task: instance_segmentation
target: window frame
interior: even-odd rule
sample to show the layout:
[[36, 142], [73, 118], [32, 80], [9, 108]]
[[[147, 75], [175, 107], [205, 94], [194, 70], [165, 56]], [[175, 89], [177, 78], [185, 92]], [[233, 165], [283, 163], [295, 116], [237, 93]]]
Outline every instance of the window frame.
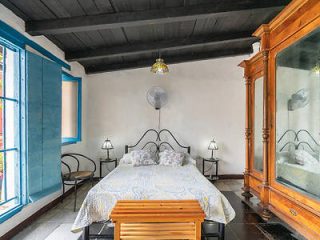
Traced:
[[[17, 81], [18, 83], [16, 87], [18, 88], [17, 92], [18, 94], [17, 98], [12, 98], [6, 97], [4, 93], [0, 98], [3, 103], [3, 126], [5, 126], [5, 102], [12, 102], [18, 104], [18, 145], [11, 148], [6, 148], [4, 143], [4, 145], [0, 152], [3, 153], [3, 163], [4, 167], [3, 172], [5, 172], [6, 158], [6, 152], [17, 151], [19, 164], [19, 196], [15, 196], [14, 198], [7, 199], [0, 204], [1, 206], [19, 197], [19, 203], [5, 212], [0, 215], [0, 223], [2, 223], [13, 216], [21, 210], [23, 206], [27, 204], [27, 194], [26, 161], [26, 142], [25, 136], [26, 126], [25, 95], [26, 91], [25, 74], [25, 50], [19, 46], [15, 45], [4, 38], [0, 36], [0, 45], [4, 48], [3, 61], [3, 73], [4, 73], [6, 68], [5, 63], [5, 53], [6, 49], [10, 49], [10, 50], [18, 53], [17, 59], [19, 72]], [[5, 94], [5, 73], [3, 75], [3, 91]], [[5, 183], [3, 188], [7, 188], [7, 183], [5, 177], [4, 179]], [[3, 132], [3, 138], [5, 138], [5, 129]]]
[[62, 145], [77, 144], [75, 143], [81, 142], [82, 138], [82, 92], [82, 78], [80, 77], [75, 77], [66, 72], [62, 71], [62, 81], [73, 82], [77, 82], [78, 84], [77, 101], [78, 105], [77, 118], [77, 136], [75, 137], [62, 137]]

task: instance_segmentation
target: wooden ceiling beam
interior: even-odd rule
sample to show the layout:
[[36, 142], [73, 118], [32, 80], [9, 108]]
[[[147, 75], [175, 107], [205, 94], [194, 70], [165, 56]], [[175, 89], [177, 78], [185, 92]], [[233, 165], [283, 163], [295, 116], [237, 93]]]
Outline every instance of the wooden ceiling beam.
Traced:
[[[252, 46], [247, 47], [232, 49], [223, 49], [215, 51], [198, 53], [185, 55], [175, 56], [169, 56], [165, 57], [165, 62], [168, 64], [172, 64], [186, 62], [204, 60], [215, 58], [241, 55], [245, 54], [249, 54], [253, 52]], [[133, 69], [147, 67], [151, 67], [155, 60], [154, 58], [149, 58], [147, 59], [143, 59], [138, 61], [121, 63], [111, 64], [102, 64], [91, 66], [86, 66], [85, 69], [87, 74], [92, 74], [105, 72], [109, 72], [123, 70]]]
[[241, 0], [233, 2], [223, 1], [214, 4], [196, 5], [183, 7], [151, 10], [130, 12], [123, 12], [91, 16], [83, 16], [48, 20], [30, 21], [26, 22], [26, 31], [32, 35], [44, 35], [61, 34], [65, 33], [89, 31], [103, 29], [110, 29], [124, 27], [131, 27], [135, 26], [159, 24], [187, 21], [197, 19], [222, 16], [233, 14], [237, 15], [243, 13], [259, 11], [271, 11], [280, 10], [291, 1], [289, 0], [274, 0], [254, 1]]
[[251, 35], [253, 31], [248, 31], [246, 32], [242, 32], [229, 34], [210, 36], [201, 36], [177, 40], [177, 39], [156, 42], [152, 42], [140, 43], [129, 45], [114, 46], [107, 48], [101, 48], [89, 50], [81, 50], [70, 52], [66, 52], [66, 60], [71, 61], [79, 61], [99, 59], [109, 57], [122, 57], [155, 52], [160, 52], [172, 50], [177, 50], [196, 47], [203, 47], [218, 44], [222, 44], [236, 42], [250, 41], [253, 43], [259, 40]]

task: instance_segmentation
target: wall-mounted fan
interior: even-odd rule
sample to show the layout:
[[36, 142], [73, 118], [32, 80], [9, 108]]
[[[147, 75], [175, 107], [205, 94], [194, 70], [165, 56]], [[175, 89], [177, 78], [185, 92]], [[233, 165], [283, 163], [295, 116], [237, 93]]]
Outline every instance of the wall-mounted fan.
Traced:
[[157, 110], [158, 110], [159, 115], [158, 120], [158, 128], [160, 131], [161, 116], [160, 111], [163, 106], [167, 103], [168, 99], [168, 95], [166, 91], [160, 87], [155, 86], [155, 87], [150, 88], [147, 93], [147, 99], [148, 103], [152, 106]]
[[167, 102], [168, 98], [167, 92], [163, 89], [160, 87], [155, 86], [155, 87], [150, 88], [147, 93], [147, 100], [151, 106], [153, 106], [156, 110], [160, 110]]
[[310, 90], [305, 88], [301, 89], [295, 93], [291, 95], [291, 97], [288, 101], [288, 111], [293, 111], [297, 109], [305, 107], [309, 103], [310, 99]]

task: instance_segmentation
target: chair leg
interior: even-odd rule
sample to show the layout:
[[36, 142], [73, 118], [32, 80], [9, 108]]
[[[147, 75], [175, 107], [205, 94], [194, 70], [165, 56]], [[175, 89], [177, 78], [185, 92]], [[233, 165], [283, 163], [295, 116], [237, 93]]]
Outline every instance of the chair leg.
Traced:
[[75, 180], [74, 190], [75, 192], [74, 207], [74, 213], [76, 211], [76, 207], [77, 197], [77, 180]]
[[91, 187], [95, 186], [94, 185], [93, 178], [93, 175], [90, 179], [91, 183]]

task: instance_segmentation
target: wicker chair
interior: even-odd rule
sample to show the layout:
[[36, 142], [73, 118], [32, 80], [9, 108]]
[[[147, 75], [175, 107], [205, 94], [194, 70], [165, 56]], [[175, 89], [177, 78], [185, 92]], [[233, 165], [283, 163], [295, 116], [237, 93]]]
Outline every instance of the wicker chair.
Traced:
[[[94, 161], [88, 157], [84, 155], [76, 153], [66, 153], [61, 155], [61, 161], [63, 165], [67, 167], [68, 171], [68, 173], [61, 173], [63, 185], [63, 195], [65, 192], [65, 185], [69, 185], [74, 186], [74, 197], [75, 195], [74, 204], [74, 211], [76, 211], [77, 191], [78, 186], [88, 181], [89, 179], [91, 182], [92, 187], [93, 185], [93, 180], [94, 174], [96, 170], [96, 165]], [[79, 170], [80, 166], [79, 156], [80, 157], [86, 160], [91, 162], [93, 165], [93, 170], [81, 171]], [[62, 160], [67, 157], [74, 160], [75, 160], [77, 164], [76, 171], [72, 171], [70, 165], [66, 163], [66, 162]]]

